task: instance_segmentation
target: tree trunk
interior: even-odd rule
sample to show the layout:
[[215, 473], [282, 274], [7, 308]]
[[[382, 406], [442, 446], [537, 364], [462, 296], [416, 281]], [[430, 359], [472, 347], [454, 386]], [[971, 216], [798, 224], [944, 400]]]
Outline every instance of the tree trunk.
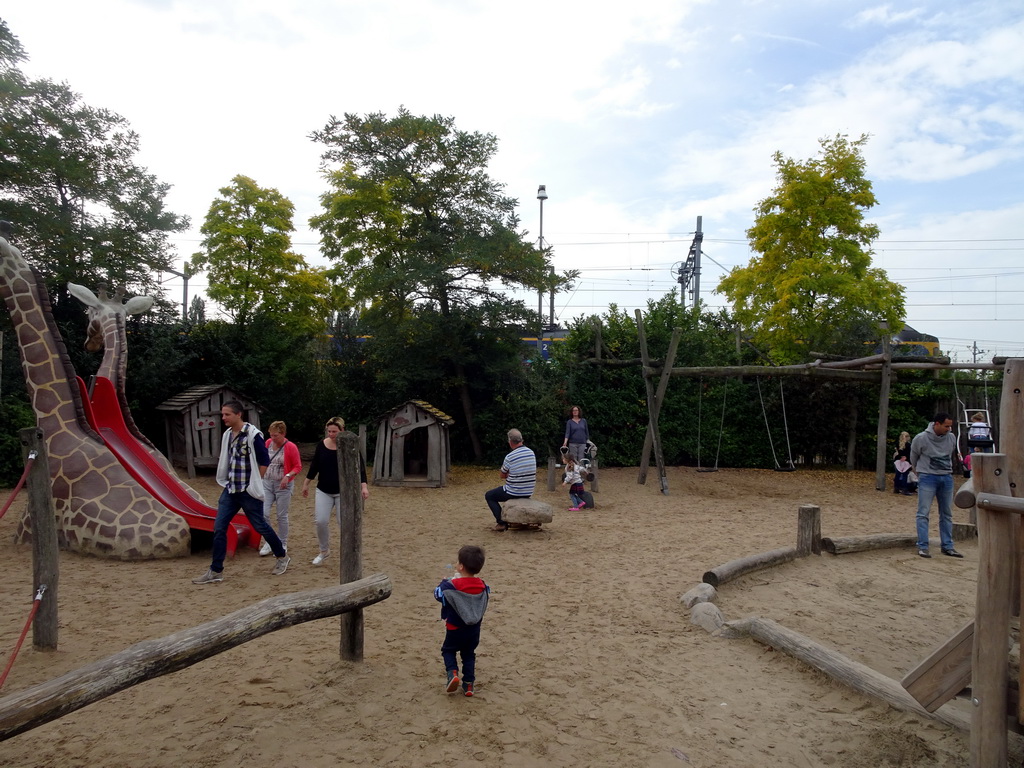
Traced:
[[462, 363], [456, 363], [456, 374], [460, 384], [460, 397], [467, 430], [475, 459], [479, 461], [483, 458], [483, 454], [482, 447], [474, 426], [473, 417], [473, 407], [465, 369]]
[[846, 461], [846, 470], [855, 470], [856, 458], [857, 425], [858, 419], [858, 401], [854, 397], [852, 404], [850, 418], [850, 425], [848, 439]]

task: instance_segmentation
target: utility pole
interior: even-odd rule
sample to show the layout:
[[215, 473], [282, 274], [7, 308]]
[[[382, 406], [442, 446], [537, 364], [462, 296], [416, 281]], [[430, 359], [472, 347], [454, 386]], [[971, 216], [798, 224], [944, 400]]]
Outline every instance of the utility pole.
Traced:
[[698, 216], [696, 230], [686, 260], [673, 266], [673, 271], [680, 286], [680, 303], [685, 307], [688, 294], [691, 298], [691, 306], [699, 310], [701, 260], [703, 235], [702, 228], [702, 216]]
[[699, 312], [700, 280], [702, 244], [703, 235], [702, 228], [702, 216], [698, 216], [696, 230], [693, 242], [694, 259], [693, 276], [693, 284], [694, 282], [692, 307]]

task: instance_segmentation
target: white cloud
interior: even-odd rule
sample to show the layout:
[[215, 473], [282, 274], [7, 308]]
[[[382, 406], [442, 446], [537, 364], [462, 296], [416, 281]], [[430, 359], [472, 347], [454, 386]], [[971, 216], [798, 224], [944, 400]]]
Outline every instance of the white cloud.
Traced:
[[846, 24], [853, 28], [872, 25], [890, 26], [919, 18], [924, 12], [924, 8], [918, 7], [899, 12], [893, 12], [890, 3], [860, 11]]

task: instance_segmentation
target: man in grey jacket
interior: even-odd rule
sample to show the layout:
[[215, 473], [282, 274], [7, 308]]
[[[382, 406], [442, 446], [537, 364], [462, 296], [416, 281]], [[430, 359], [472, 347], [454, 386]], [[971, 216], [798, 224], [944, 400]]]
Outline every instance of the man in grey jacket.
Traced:
[[924, 558], [930, 558], [929, 545], [929, 513], [933, 498], [938, 500], [940, 541], [942, 554], [957, 558], [964, 557], [953, 547], [952, 532], [952, 509], [953, 491], [952, 458], [957, 451], [957, 438], [951, 431], [953, 420], [948, 413], [938, 412], [926, 430], [916, 435], [911, 444], [910, 462], [918, 476], [918, 503], [916, 519], [918, 555]]

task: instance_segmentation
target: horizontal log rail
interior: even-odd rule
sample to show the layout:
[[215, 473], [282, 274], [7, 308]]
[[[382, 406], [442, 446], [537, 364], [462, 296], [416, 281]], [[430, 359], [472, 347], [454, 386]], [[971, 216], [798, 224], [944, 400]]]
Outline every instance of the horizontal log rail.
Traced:
[[161, 638], [142, 641], [114, 655], [23, 691], [0, 699], [0, 742], [56, 719], [139, 683], [177, 671], [271, 632], [305, 622], [350, 612], [381, 601], [391, 596], [392, 584], [386, 574], [376, 574], [355, 582], [272, 597], [214, 620]]

